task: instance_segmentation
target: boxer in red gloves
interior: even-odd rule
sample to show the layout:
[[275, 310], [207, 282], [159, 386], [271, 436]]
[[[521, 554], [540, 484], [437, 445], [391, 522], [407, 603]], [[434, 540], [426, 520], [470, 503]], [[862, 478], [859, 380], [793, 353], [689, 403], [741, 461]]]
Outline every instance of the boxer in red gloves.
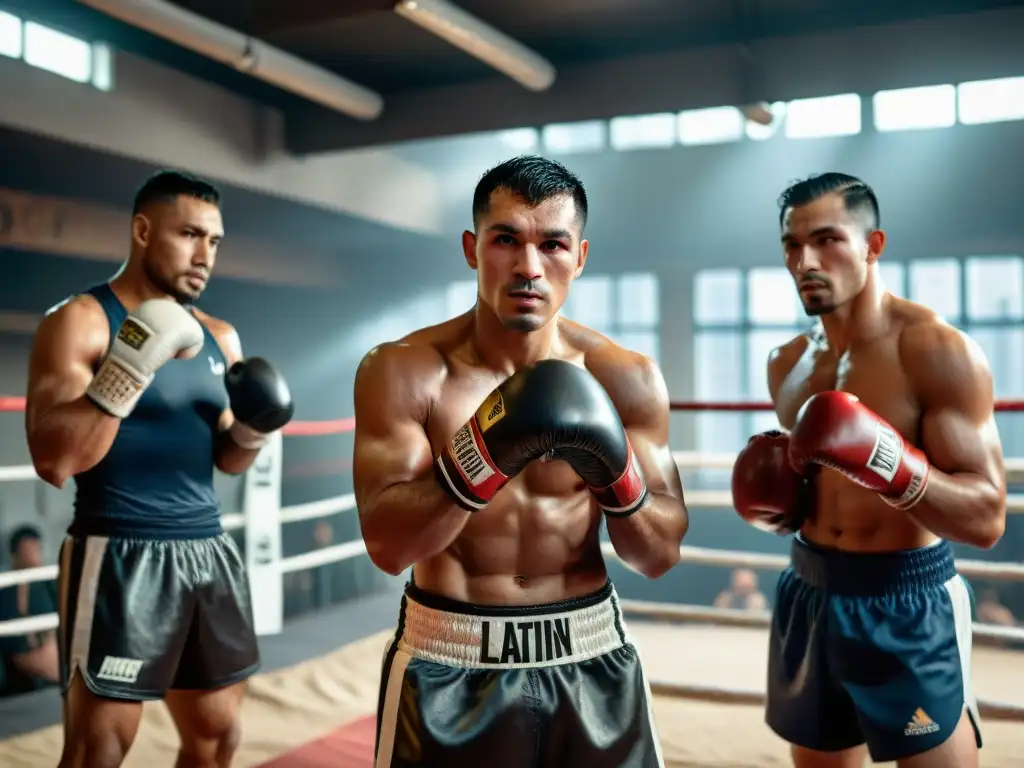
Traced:
[[807, 313], [820, 319], [818, 327], [773, 351], [768, 362], [769, 388], [780, 424], [789, 431], [755, 435], [738, 457], [732, 482], [738, 512], [752, 523], [781, 532], [795, 531], [791, 566], [780, 577], [771, 632], [767, 721], [790, 744], [797, 768], [862, 766], [866, 749], [876, 762], [896, 761], [901, 768], [978, 767], [981, 735], [970, 678], [971, 602], [968, 585], [956, 574], [950, 540], [988, 549], [1004, 531], [1006, 495], [1001, 445], [994, 419], [992, 379], [984, 356], [974, 343], [927, 308], [887, 293], [877, 266], [885, 245], [875, 194], [862, 180], [831, 172], [793, 185], [780, 196], [780, 220], [785, 259]]

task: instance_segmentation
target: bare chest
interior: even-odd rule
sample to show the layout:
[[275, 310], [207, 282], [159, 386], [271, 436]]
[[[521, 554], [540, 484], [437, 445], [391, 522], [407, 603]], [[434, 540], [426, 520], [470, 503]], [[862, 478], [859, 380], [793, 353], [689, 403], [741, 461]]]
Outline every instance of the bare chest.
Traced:
[[832, 390], [845, 391], [857, 396], [864, 405], [882, 417], [908, 438], [915, 441], [920, 417], [920, 408], [909, 379], [901, 364], [896, 339], [881, 339], [838, 356], [831, 350], [818, 347], [812, 343], [784, 380], [776, 399], [776, 410], [782, 427], [791, 429], [802, 406], [815, 393]]

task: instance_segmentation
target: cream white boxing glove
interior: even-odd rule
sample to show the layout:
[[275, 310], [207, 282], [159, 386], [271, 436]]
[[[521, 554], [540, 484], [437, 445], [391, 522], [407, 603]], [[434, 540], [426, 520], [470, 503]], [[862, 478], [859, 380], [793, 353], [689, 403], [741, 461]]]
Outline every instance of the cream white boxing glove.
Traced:
[[152, 299], [144, 302], [124, 320], [86, 394], [101, 410], [122, 419], [130, 415], [142, 394], [152, 381], [156, 371], [171, 358], [187, 359], [195, 356], [201, 351], [204, 341], [203, 328], [191, 313], [177, 302], [169, 299]]

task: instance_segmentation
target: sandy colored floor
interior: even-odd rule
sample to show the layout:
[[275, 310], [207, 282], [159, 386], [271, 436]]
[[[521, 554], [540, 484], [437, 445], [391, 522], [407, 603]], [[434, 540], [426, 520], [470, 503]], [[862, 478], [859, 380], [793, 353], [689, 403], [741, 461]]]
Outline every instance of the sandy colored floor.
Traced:
[[[382, 652], [389, 635], [385, 632], [297, 666], [252, 679], [244, 708], [244, 742], [235, 764], [239, 768], [251, 768], [326, 734], [344, 723], [374, 712]], [[760, 706], [687, 701], [658, 696], [654, 704], [667, 766], [766, 768], [789, 765], [787, 747], [765, 727]], [[754, 630], [632, 623], [632, 629], [652, 680], [707, 686], [763, 690], [766, 660], [766, 632]], [[1024, 653], [979, 647], [974, 654], [974, 677], [979, 697], [1024, 705]], [[157, 703], [145, 707], [143, 726], [126, 764], [127, 768], [159, 768], [172, 765], [178, 740], [164, 706]], [[39, 768], [56, 764], [61, 740], [60, 729], [55, 727], [0, 743], [0, 764], [8, 768]], [[1021, 766], [1024, 752], [1024, 727], [1018, 722], [983, 722], [986, 744], [981, 761], [986, 768]]]

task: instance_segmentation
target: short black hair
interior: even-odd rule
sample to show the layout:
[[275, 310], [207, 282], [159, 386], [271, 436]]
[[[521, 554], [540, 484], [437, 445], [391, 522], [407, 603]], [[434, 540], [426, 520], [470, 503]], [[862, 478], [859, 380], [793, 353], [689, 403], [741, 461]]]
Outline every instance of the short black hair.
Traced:
[[213, 184], [184, 172], [173, 170], [162, 170], [149, 177], [138, 190], [134, 198], [133, 216], [149, 204], [173, 202], [178, 196], [187, 196], [207, 202], [219, 207], [221, 203], [221, 194]]
[[785, 190], [778, 199], [779, 211], [779, 223], [781, 228], [787, 211], [792, 208], [809, 204], [830, 194], [839, 194], [843, 197], [847, 212], [867, 214], [870, 220], [870, 229], [877, 229], [880, 225], [880, 212], [876, 194], [868, 184], [854, 176], [837, 172], [826, 172], [794, 183]]
[[42, 541], [42, 535], [37, 527], [27, 524], [16, 528], [9, 534], [8, 546], [9, 552], [12, 556], [16, 554], [22, 542], [28, 540], [33, 540]]
[[581, 232], [585, 227], [588, 215], [588, 199], [583, 183], [577, 176], [560, 163], [540, 156], [524, 155], [506, 161], [490, 169], [482, 176], [475, 189], [472, 208], [474, 225], [478, 222], [479, 217], [488, 211], [492, 194], [498, 190], [506, 190], [522, 198], [528, 206], [534, 207], [555, 196], [568, 195], [573, 199], [580, 222]]

